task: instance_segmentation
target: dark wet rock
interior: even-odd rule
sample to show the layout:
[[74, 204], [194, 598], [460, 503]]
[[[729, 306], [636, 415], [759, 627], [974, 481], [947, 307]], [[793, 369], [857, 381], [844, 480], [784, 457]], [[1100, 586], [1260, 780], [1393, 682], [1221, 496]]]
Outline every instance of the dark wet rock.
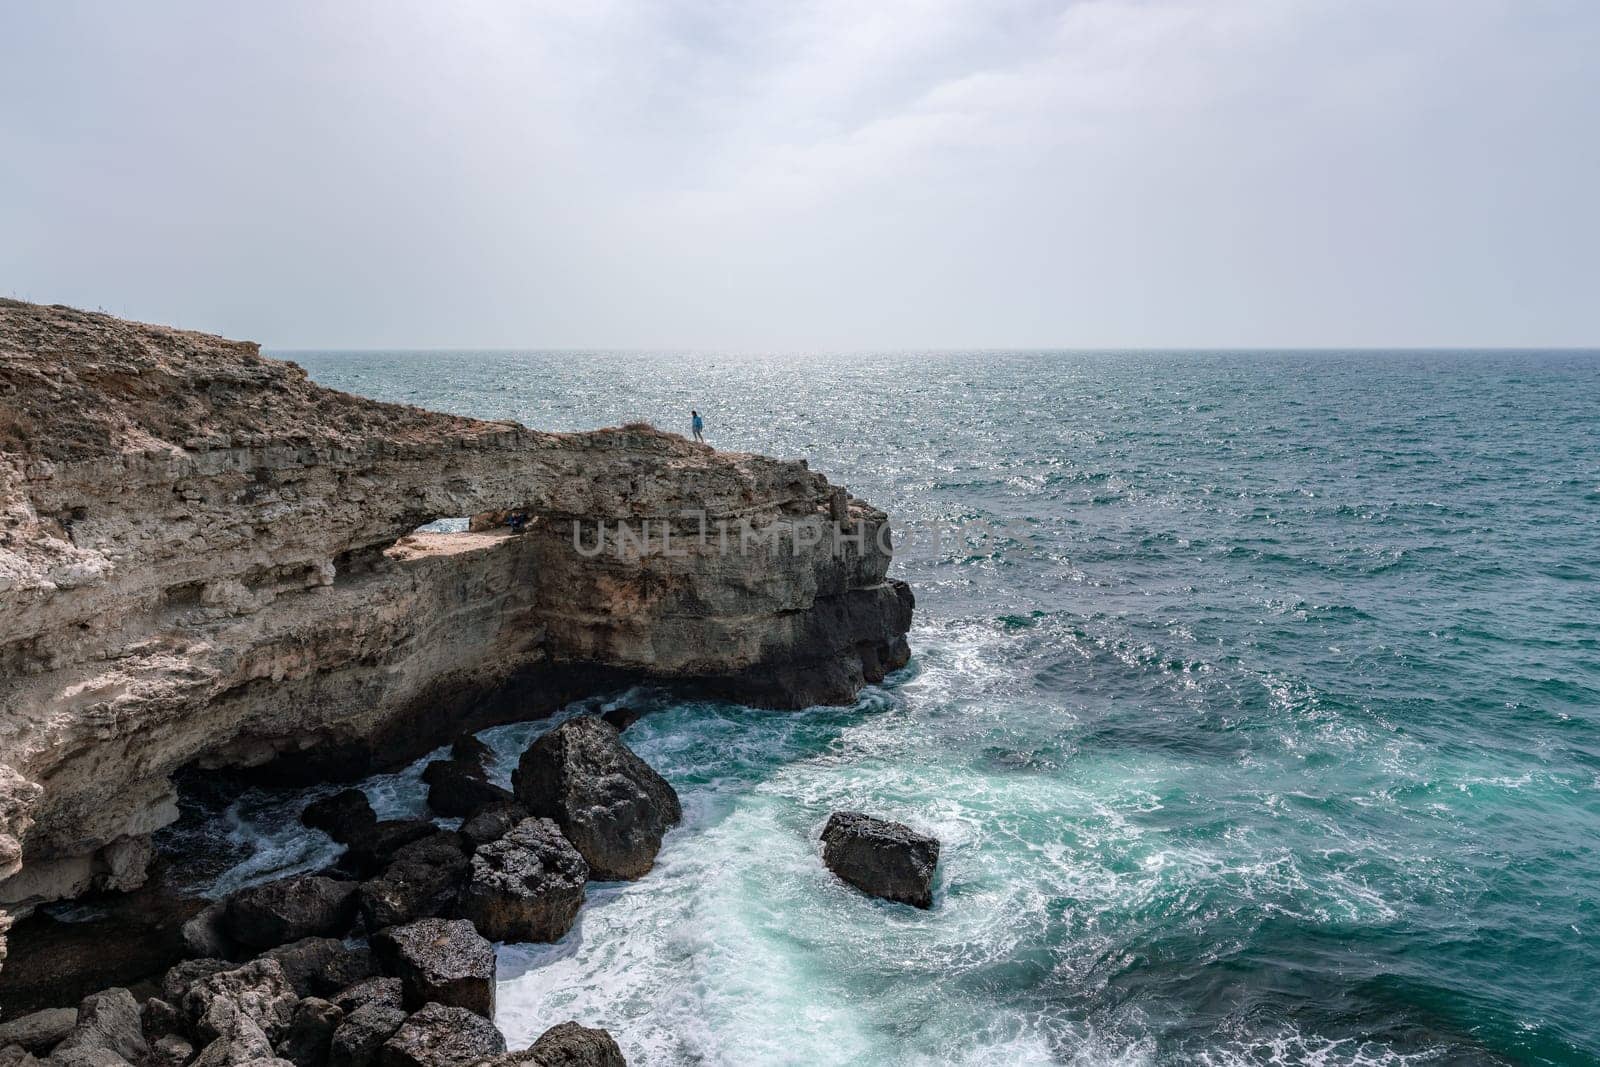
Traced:
[[543, 1033], [529, 1049], [535, 1063], [542, 1067], [626, 1067], [626, 1061], [614, 1038], [604, 1029], [584, 1027], [575, 1022], [565, 1022], [552, 1027]]
[[184, 995], [182, 1007], [192, 1023], [194, 1034], [203, 1041], [213, 1042], [218, 1038], [233, 1035], [248, 1043], [251, 1034], [234, 1026], [235, 1019], [244, 1019], [260, 1029], [270, 1041], [280, 1036], [289, 1026], [298, 997], [278, 961], [264, 957], [196, 981]]
[[303, 1000], [296, 1006], [293, 1019], [287, 1033], [277, 1044], [278, 1053], [299, 1067], [326, 1067], [333, 1036], [344, 1020], [344, 1011], [328, 1001], [313, 996]]
[[17, 1045], [36, 1055], [45, 1055], [64, 1040], [77, 1024], [78, 1010], [70, 1008], [55, 1008], [42, 1010], [0, 1022], [0, 1048]]
[[491, 941], [524, 942], [552, 942], [561, 938], [573, 925], [584, 899], [584, 887], [590, 873], [587, 863], [549, 818], [528, 818], [497, 840], [480, 847], [472, 858], [470, 880], [460, 896], [459, 914]]
[[385, 972], [402, 979], [405, 1007], [414, 1010], [429, 1002], [470, 1009], [487, 1018], [494, 1017], [496, 959], [493, 947], [465, 920], [427, 919], [377, 932], [372, 939], [373, 953]]
[[531, 815], [526, 808], [516, 802], [501, 802], [488, 805], [477, 811], [463, 822], [459, 832], [474, 846], [481, 846], [498, 839], [514, 826]]
[[666, 830], [681, 820], [681, 806], [673, 787], [623, 744], [615, 728], [596, 717], [585, 715], [570, 719], [536, 740], [523, 755], [515, 776], [516, 798], [534, 815], [553, 819], [589, 865], [592, 877], [600, 880], [637, 879], [650, 870]]
[[219, 901], [204, 908], [183, 924], [181, 934], [185, 949], [191, 957], [235, 959], [245, 954], [227, 930], [226, 920], [227, 906], [225, 902]]
[[370, 1067], [377, 1063], [382, 1046], [399, 1028], [408, 1015], [399, 1005], [373, 1000], [356, 1007], [348, 1012], [331, 1039], [327, 1061], [328, 1067]]
[[455, 817], [465, 817], [487, 804], [512, 800], [512, 794], [507, 790], [490, 782], [482, 766], [457, 759], [433, 761], [424, 768], [422, 778], [429, 788], [427, 798], [430, 808], [441, 815]]
[[187, 993], [193, 985], [201, 980], [236, 968], [239, 964], [218, 958], [203, 958], [183, 961], [166, 970], [159, 984], [160, 998], [176, 1006], [181, 1006]]
[[409, 820], [386, 820], [377, 823], [357, 840], [349, 843], [348, 859], [356, 868], [369, 873], [374, 873], [382, 869], [401, 848], [438, 832], [438, 827], [429, 820], [413, 819]]
[[149, 1049], [143, 1033], [139, 1005], [127, 988], [113, 988], [84, 998], [79, 1006], [74, 1027], [60, 1043], [52, 1055], [74, 1050], [107, 1050], [128, 1061], [138, 1063], [148, 1055]]
[[365, 1006], [376, 1005], [401, 1009], [403, 1005], [403, 990], [401, 980], [393, 977], [374, 977], [356, 983], [334, 994], [330, 999], [348, 1015]]
[[632, 706], [623, 706], [606, 711], [600, 716], [604, 721], [611, 725], [620, 733], [625, 731], [632, 725], [644, 717], [648, 713], [645, 708]]
[[411, 843], [398, 850], [381, 875], [363, 884], [360, 890], [360, 909], [369, 930], [407, 923], [422, 918], [448, 915], [453, 911], [458, 892], [468, 876], [467, 840], [456, 832], [436, 832], [430, 836]]
[[932, 907], [932, 883], [941, 845], [936, 838], [919, 833], [902, 824], [873, 817], [860, 812], [838, 811], [831, 815], [822, 833], [824, 864], [846, 882], [868, 894], [926, 909]]
[[376, 971], [369, 947], [364, 943], [350, 944], [333, 938], [307, 938], [267, 951], [262, 957], [277, 959], [297, 994], [303, 997], [330, 994], [372, 976]]
[[151, 1052], [149, 1062], [152, 1067], [183, 1067], [194, 1055], [195, 1051], [191, 1042], [178, 1033], [168, 1033], [160, 1036], [151, 1042]]
[[300, 875], [245, 889], [231, 896], [227, 901], [226, 924], [228, 933], [240, 943], [259, 949], [270, 948], [307, 937], [341, 935], [349, 929], [355, 918], [357, 884], [315, 875]]
[[365, 792], [352, 788], [312, 802], [304, 810], [300, 819], [305, 826], [324, 831], [337, 842], [349, 845], [372, 832], [378, 821]]
[[462, 734], [453, 740], [450, 758], [485, 769], [494, 757], [493, 750], [484, 742], [472, 734]]
[[429, 1003], [408, 1017], [398, 1030], [382, 1047], [380, 1067], [455, 1067], [477, 1063], [504, 1053], [506, 1049], [504, 1037], [488, 1019], [461, 1007]]
[[189, 1027], [189, 1021], [183, 1011], [174, 1004], [160, 997], [152, 997], [146, 1000], [141, 1008], [141, 1018], [143, 1031], [148, 1039], [172, 1034], [187, 1035]]

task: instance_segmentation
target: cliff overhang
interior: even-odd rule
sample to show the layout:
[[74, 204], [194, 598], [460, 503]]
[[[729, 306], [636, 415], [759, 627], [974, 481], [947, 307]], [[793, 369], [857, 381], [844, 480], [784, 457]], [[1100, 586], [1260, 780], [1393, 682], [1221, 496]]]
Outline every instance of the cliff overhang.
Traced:
[[[668, 681], [765, 707], [839, 703], [906, 661], [911, 592], [886, 576], [891, 553], [887, 516], [796, 461], [720, 452], [641, 425], [562, 435], [367, 400], [316, 386], [298, 366], [262, 356], [257, 345], [64, 308], [0, 300], [0, 905], [12, 918], [45, 901], [141, 883], [154, 831], [175, 817], [172, 775], [185, 767], [266, 768], [307, 777], [349, 775], [414, 755], [463, 729], [540, 714], [595, 687], [631, 680]], [[415, 534], [416, 528], [444, 516], [474, 516], [467, 533]]]

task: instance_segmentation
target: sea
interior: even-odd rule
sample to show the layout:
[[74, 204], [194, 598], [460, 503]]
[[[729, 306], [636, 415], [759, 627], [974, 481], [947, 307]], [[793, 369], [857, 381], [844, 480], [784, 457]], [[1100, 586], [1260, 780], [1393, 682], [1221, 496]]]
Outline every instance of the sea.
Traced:
[[[498, 1023], [515, 1049], [565, 1019], [608, 1029], [639, 1065], [1600, 1064], [1600, 352], [1411, 351], [763, 353], [489, 352], [289, 352], [319, 383], [364, 396], [563, 431], [643, 421], [686, 434], [695, 408], [713, 447], [801, 459], [891, 514], [899, 547], [893, 570], [917, 595], [911, 663], [850, 705], [783, 712], [676, 699], [670, 692], [603, 693], [562, 715], [628, 701], [656, 708], [625, 739], [676, 786], [686, 810], [649, 876], [630, 884], [592, 884], [578, 926], [557, 944], [499, 946]], [[869, 900], [821, 866], [816, 836], [830, 811], [846, 807], [900, 820], [943, 841], [932, 910]], [[338, 847], [294, 818], [307, 796], [250, 791], [216, 817], [246, 858], [206, 880], [211, 894], [327, 862]], [[364, 783], [384, 814], [422, 814], [420, 764]], [[488, 730], [503, 777], [549, 720]]]

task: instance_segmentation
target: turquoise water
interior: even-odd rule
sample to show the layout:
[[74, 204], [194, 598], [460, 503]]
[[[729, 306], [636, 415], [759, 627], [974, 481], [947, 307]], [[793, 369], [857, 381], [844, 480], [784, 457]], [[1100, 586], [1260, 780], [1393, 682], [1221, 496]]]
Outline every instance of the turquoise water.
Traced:
[[[949, 354], [802, 359], [576, 354], [296, 354], [319, 382], [362, 394], [560, 430], [646, 419], [680, 429], [696, 406], [716, 446], [800, 457], [888, 510], [907, 533], [981, 518], [996, 537], [907, 547], [895, 570], [918, 595], [912, 665], [851, 707], [782, 714], [706, 704], [673, 705], [630, 730], [629, 741], [675, 783], [687, 808], [654, 873], [635, 885], [593, 887], [579, 927], [558, 945], [502, 949], [499, 1022], [515, 1046], [569, 1017], [612, 1028], [635, 1064], [1600, 1063], [1600, 913], [1600, 359], [1592, 354]], [[835, 807], [862, 807], [937, 833], [944, 843], [935, 908], [926, 914], [867, 900], [822, 871], [812, 839]], [[511, 754], [531, 730], [512, 726], [495, 738]]]

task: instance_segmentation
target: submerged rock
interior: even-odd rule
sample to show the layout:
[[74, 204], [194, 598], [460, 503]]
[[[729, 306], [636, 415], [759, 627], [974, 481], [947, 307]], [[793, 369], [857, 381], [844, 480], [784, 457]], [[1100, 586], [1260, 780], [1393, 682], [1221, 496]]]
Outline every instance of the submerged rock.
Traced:
[[571, 718], [536, 740], [522, 756], [514, 778], [517, 798], [532, 814], [553, 819], [590, 867], [591, 877], [600, 880], [632, 880], [650, 871], [666, 830], [682, 819], [680, 802], [672, 786], [622, 742], [616, 729], [595, 716]]
[[838, 811], [831, 815], [821, 835], [824, 864], [845, 881], [868, 894], [925, 909], [932, 907], [932, 884], [940, 849], [938, 839], [917, 832], [902, 824], [873, 817], [860, 812]]
[[412, 1011], [430, 1002], [469, 1009], [487, 1018], [494, 1017], [496, 958], [492, 945], [466, 920], [425, 919], [405, 925], [381, 930], [372, 936], [373, 952], [385, 971], [401, 979], [405, 1006]]
[[490, 1020], [463, 1008], [436, 1003], [429, 1003], [408, 1017], [392, 1037], [383, 1045], [380, 1060], [381, 1067], [463, 1067], [503, 1054], [506, 1048], [504, 1037]]
[[551, 819], [529, 817], [495, 841], [481, 846], [472, 857], [470, 879], [460, 898], [459, 913], [490, 941], [523, 942], [552, 942], [561, 938], [573, 925], [584, 899], [584, 887], [589, 875], [588, 865]]
[[351, 788], [312, 802], [302, 811], [301, 820], [304, 825], [324, 831], [336, 842], [348, 845], [370, 833], [377, 824], [378, 820], [365, 793], [358, 789]]
[[427, 801], [431, 809], [441, 815], [453, 817], [465, 817], [488, 804], [513, 800], [511, 792], [490, 782], [483, 768], [479, 764], [453, 758], [431, 762], [424, 768], [422, 777], [428, 788]]
[[349, 929], [355, 917], [357, 884], [315, 875], [299, 875], [245, 889], [228, 898], [225, 923], [228, 933], [241, 944], [260, 949], [270, 948], [307, 937], [340, 935]]

